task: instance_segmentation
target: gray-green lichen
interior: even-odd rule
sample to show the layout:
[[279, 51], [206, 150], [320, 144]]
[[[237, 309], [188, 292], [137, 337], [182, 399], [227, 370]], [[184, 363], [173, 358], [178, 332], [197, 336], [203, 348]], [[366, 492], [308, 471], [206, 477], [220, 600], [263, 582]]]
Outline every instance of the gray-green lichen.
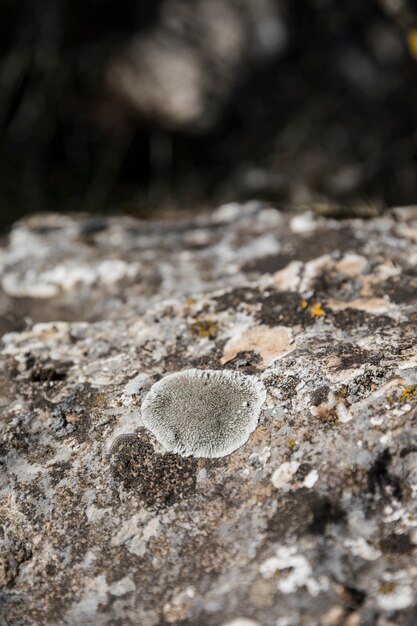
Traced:
[[142, 406], [142, 419], [145, 425], [167, 450], [186, 456], [213, 458], [229, 455], [245, 443], [257, 425], [260, 411], [266, 397], [266, 391], [261, 381], [255, 377], [228, 370], [223, 371], [190, 369], [167, 376], [153, 386], [144, 400]]

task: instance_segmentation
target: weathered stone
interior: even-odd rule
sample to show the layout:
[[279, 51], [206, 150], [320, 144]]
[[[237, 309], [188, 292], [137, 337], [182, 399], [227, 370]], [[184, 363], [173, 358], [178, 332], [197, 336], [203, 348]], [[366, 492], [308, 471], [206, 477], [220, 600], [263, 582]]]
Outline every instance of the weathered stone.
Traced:
[[[0, 623], [8, 626], [109, 624], [211, 626], [251, 621], [262, 626], [414, 625], [416, 620], [417, 472], [417, 223], [412, 216], [398, 221], [390, 217], [340, 222], [300, 215], [294, 217], [254, 204], [232, 205], [187, 223], [144, 223], [122, 218], [105, 219], [99, 228], [90, 228], [88, 217], [37, 216], [17, 224], [0, 257], [2, 293], [0, 297], [2, 337], [0, 379]], [[192, 368], [231, 369], [259, 377], [269, 392], [258, 425], [246, 444], [234, 453], [220, 459], [185, 458], [165, 451], [141, 423], [140, 405], [153, 384], [167, 374]], [[285, 262], [271, 262], [273, 255], [285, 255]]]

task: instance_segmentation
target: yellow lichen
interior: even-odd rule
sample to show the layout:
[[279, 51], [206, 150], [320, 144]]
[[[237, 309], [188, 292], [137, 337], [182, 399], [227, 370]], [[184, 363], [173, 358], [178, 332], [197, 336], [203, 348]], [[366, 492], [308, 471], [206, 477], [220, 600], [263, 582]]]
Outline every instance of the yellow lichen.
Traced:
[[99, 407], [105, 407], [107, 404], [107, 399], [104, 395], [98, 394], [97, 394], [94, 399], [94, 406]]
[[408, 47], [410, 55], [416, 60], [417, 60], [417, 28], [413, 28], [408, 34]]
[[400, 401], [405, 402], [415, 398], [417, 398], [417, 384], [416, 384], [408, 386], [404, 389], [400, 396]]
[[217, 323], [212, 320], [207, 319], [203, 320], [199, 320], [191, 324], [190, 327], [191, 332], [195, 335], [204, 338], [210, 338], [210, 339], [214, 338], [219, 331], [219, 327]]
[[306, 300], [302, 300], [300, 303], [300, 307], [304, 310], [306, 310], [308, 307], [308, 301]]
[[379, 592], [383, 594], [391, 594], [395, 591], [396, 587], [396, 583], [394, 582], [383, 582], [379, 587]]
[[292, 450], [297, 444], [296, 440], [290, 438], [290, 439], [287, 440], [287, 446]]
[[347, 385], [346, 384], [342, 384], [339, 388], [336, 393], [337, 396], [341, 398], [346, 398], [349, 394], [349, 389]]
[[313, 305], [310, 311], [310, 315], [313, 317], [317, 318], [325, 316], [325, 312], [322, 307], [322, 305], [321, 303], [317, 303]]

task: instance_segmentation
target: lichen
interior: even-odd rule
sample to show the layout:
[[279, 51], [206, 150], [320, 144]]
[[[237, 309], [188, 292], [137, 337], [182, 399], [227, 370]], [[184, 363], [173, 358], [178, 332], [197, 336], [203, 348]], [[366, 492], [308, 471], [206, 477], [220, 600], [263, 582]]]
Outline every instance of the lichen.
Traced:
[[186, 456], [213, 458], [221, 457], [230, 454], [242, 446], [256, 427], [260, 411], [266, 396], [265, 388], [257, 378], [228, 370], [223, 371], [191, 369], [167, 376], [152, 387], [142, 404], [142, 418], [144, 424], [167, 450]]
[[396, 590], [396, 586], [395, 582], [389, 581], [380, 584], [378, 591], [383, 594], [391, 594]]
[[193, 334], [200, 337], [212, 339], [216, 336], [219, 331], [219, 326], [215, 321], [208, 319], [204, 319], [202, 320], [198, 320], [194, 322], [190, 325], [190, 329]]
[[302, 299], [299, 304], [301, 309], [305, 312], [308, 312], [312, 318], [317, 318], [325, 316], [326, 314], [320, 302], [315, 303], [310, 305], [309, 301], [305, 299]]
[[108, 403], [108, 402], [107, 398], [103, 395], [101, 394], [97, 394], [94, 399], [94, 403], [93, 401], [94, 406], [99, 407], [106, 407]]
[[196, 484], [197, 460], [193, 459], [185, 459], [170, 453], [161, 455], [156, 453], [147, 436], [142, 436], [140, 440], [136, 435], [122, 435], [117, 438], [111, 449], [111, 466], [113, 478], [116, 485], [121, 484], [129, 494], [138, 496], [148, 510], [157, 510], [171, 507], [175, 502], [185, 499], [194, 493]]
[[400, 400], [403, 402], [406, 402], [412, 399], [413, 399], [417, 398], [417, 384], [416, 384], [408, 386], [404, 389], [400, 396]]
[[407, 40], [409, 53], [416, 61], [417, 59], [417, 28], [413, 28], [408, 34]]
[[349, 389], [348, 385], [344, 384], [342, 384], [336, 392], [336, 395], [340, 398], [346, 399], [348, 397], [349, 393]]
[[310, 311], [310, 315], [315, 318], [321, 317], [325, 316], [325, 312], [322, 307], [322, 305], [321, 303], [317, 303], [313, 305]]

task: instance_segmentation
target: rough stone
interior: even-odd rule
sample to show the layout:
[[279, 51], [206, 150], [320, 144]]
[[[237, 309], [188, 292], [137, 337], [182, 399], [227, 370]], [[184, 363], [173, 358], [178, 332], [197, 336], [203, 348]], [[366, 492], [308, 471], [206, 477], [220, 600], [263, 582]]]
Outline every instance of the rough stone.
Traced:
[[[129, 218], [104, 218], [100, 228], [90, 228], [88, 216], [42, 215], [17, 223], [0, 253], [1, 282], [0, 319], [2, 329], [0, 379], [0, 624], [7, 626], [105, 625], [190, 626], [254, 623], [264, 626], [414, 625], [416, 621], [417, 479], [417, 222], [413, 217], [397, 220], [394, 216], [341, 222], [305, 215], [292, 216], [254, 203], [228, 206], [185, 223], [136, 222]], [[245, 446], [221, 459], [193, 459], [166, 452], [141, 423], [140, 404], [152, 385], [165, 375], [191, 368], [231, 369], [259, 377], [268, 392], [258, 425]], [[271, 333], [286, 334], [286, 344], [265, 340]]]

